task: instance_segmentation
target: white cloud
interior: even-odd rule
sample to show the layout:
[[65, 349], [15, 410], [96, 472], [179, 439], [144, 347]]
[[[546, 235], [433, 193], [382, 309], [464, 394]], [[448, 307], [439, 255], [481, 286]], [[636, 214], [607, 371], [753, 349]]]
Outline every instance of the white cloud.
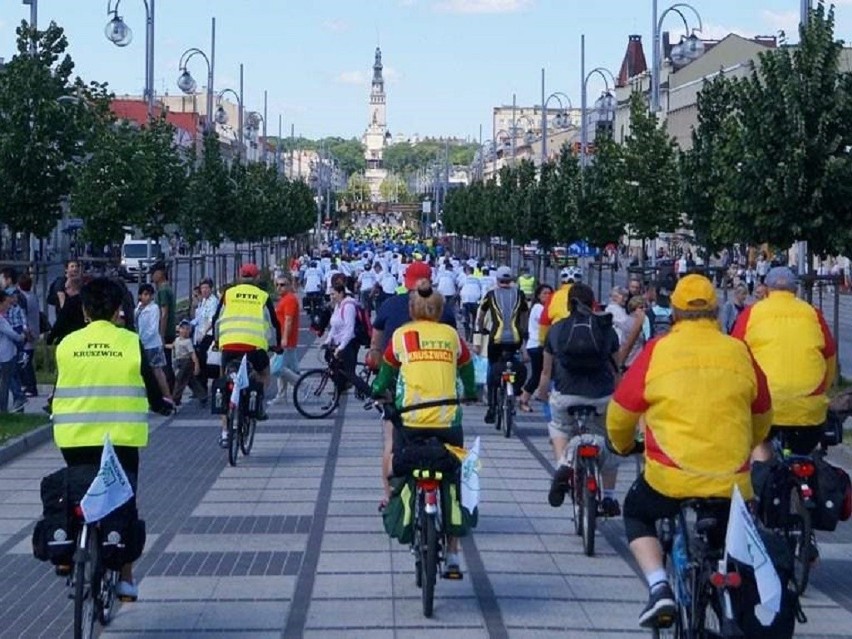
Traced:
[[344, 71], [337, 75], [335, 79], [338, 83], [344, 84], [361, 86], [366, 84], [368, 80], [364, 71]]
[[772, 34], [784, 30], [788, 37], [795, 37], [798, 31], [800, 16], [798, 11], [789, 11], [779, 12], [768, 10], [763, 10], [761, 14], [763, 22]]
[[395, 84], [402, 78], [402, 74], [398, 70], [393, 67], [385, 66], [383, 70], [383, 76], [385, 80], [389, 84]]
[[754, 36], [754, 34], [749, 35], [746, 29], [735, 27], [731, 27], [709, 23], [704, 23], [702, 31], [695, 33], [701, 38], [707, 40], [722, 40], [730, 34], [733, 33], [743, 37], [749, 38]]
[[435, 10], [444, 13], [469, 14], [480, 14], [513, 13], [523, 11], [529, 8], [534, 4], [534, 0], [442, 0], [435, 5]]
[[334, 33], [341, 33], [349, 30], [350, 26], [347, 22], [339, 19], [335, 19], [326, 21], [322, 24], [323, 28]]

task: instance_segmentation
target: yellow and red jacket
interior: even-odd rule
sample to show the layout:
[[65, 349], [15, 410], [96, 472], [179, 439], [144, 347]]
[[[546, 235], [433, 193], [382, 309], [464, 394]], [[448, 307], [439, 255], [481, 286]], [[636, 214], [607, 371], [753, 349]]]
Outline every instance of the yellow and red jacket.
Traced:
[[750, 458], [754, 446], [765, 439], [772, 424], [772, 405], [765, 376], [744, 344], [721, 333], [716, 321], [708, 320], [676, 322], [669, 334], [649, 341], [616, 390], [607, 410], [607, 431], [615, 450], [626, 454], [633, 446], [636, 425], [641, 415], [645, 413], [645, 479], [656, 491], [673, 498], [730, 497], [735, 484], [746, 498], [751, 497]]
[[741, 313], [730, 335], [744, 341], [749, 347], [758, 363], [766, 374], [774, 408], [774, 425], [782, 427], [797, 427], [820, 426], [825, 422], [829, 400], [825, 394], [836, 376], [836, 344], [820, 311], [786, 291], [771, 291], [769, 296]]
[[539, 343], [544, 344], [550, 327], [557, 322], [568, 317], [570, 313], [568, 301], [568, 295], [572, 286], [572, 283], [565, 283], [557, 290], [552, 294], [544, 308], [539, 323]]

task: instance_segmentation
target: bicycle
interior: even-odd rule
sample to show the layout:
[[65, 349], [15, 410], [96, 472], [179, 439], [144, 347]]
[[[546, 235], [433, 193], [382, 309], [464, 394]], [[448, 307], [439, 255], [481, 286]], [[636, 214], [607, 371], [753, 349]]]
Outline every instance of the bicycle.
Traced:
[[600, 459], [603, 447], [602, 438], [588, 432], [587, 422], [595, 418], [596, 408], [587, 404], [568, 407], [568, 414], [576, 420], [577, 434], [571, 439], [576, 441], [572, 457], [573, 478], [570, 493], [571, 497], [575, 531], [582, 539], [585, 554], [593, 557], [595, 549], [595, 535], [597, 515], [600, 507], [602, 494], [602, 481], [600, 465]]
[[502, 431], [505, 438], [511, 437], [516, 409], [516, 403], [514, 390], [514, 386], [516, 379], [516, 373], [513, 367], [513, 359], [504, 359], [505, 367], [501, 374], [500, 385], [497, 391], [496, 429]]
[[[339, 405], [342, 389], [337, 381], [341, 375], [345, 375], [341, 368], [341, 361], [335, 358], [331, 349], [326, 348], [324, 357], [327, 364], [325, 368], [312, 369], [303, 373], [296, 382], [293, 389], [293, 404], [297, 411], [307, 419], [320, 419], [332, 414]], [[359, 362], [356, 366], [356, 372], [354, 378], [347, 378], [354, 386], [356, 399], [367, 400], [369, 396], [369, 388], [374, 373], [365, 362]]]
[[661, 625], [651, 630], [654, 639], [713, 639], [742, 636], [735, 619], [735, 600], [731, 594], [742, 585], [741, 574], [727, 564], [724, 550], [725, 536], [730, 500], [717, 498], [684, 500], [681, 504], [679, 513], [674, 517], [661, 520], [658, 525], [658, 536], [665, 554], [666, 569], [675, 596], [676, 612], [672, 617], [661, 620]]
[[[257, 421], [255, 415], [259, 404], [263, 399], [258, 390], [250, 388], [241, 390], [239, 406], [229, 404], [226, 414], [226, 429], [228, 440], [228, 461], [230, 466], [236, 466], [240, 451], [245, 456], [249, 455], [253, 446]], [[226, 376], [229, 380], [226, 386], [228, 401], [236, 383], [240, 364], [236, 361], [231, 361], [227, 367]], [[250, 380], [253, 372], [251, 364], [247, 363], [248, 373]]]
[[79, 523], [73, 559], [72, 570], [67, 582], [73, 588], [72, 595], [74, 602], [74, 620], [73, 625], [74, 639], [89, 639], [94, 637], [94, 625], [96, 620], [104, 627], [110, 623], [114, 611], [119, 574], [115, 571], [106, 569], [101, 562], [101, 549], [100, 527], [98, 522], [85, 523], [82, 510], [79, 504], [74, 507], [73, 514], [75, 520]]

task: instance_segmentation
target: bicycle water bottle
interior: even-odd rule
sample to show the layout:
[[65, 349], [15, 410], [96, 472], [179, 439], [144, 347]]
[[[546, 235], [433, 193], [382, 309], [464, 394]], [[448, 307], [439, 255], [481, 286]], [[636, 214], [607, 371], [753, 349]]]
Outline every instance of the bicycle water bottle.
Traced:
[[257, 391], [252, 390], [249, 396], [249, 400], [248, 409], [250, 413], [254, 413], [257, 408]]
[[223, 403], [223, 398], [222, 394], [221, 389], [217, 388], [214, 399], [214, 405], [217, 411], [222, 409]]

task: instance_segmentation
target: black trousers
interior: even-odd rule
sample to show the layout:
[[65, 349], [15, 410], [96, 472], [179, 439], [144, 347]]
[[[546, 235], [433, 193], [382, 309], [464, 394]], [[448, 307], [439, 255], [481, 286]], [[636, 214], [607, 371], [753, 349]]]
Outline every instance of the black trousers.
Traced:
[[[89, 446], [85, 447], [63, 448], [60, 449], [67, 466], [100, 465], [101, 458], [103, 450], [103, 446]], [[122, 446], [113, 446], [116, 454], [126, 474], [133, 474], [138, 476], [139, 466], [139, 449], [136, 447]]]

